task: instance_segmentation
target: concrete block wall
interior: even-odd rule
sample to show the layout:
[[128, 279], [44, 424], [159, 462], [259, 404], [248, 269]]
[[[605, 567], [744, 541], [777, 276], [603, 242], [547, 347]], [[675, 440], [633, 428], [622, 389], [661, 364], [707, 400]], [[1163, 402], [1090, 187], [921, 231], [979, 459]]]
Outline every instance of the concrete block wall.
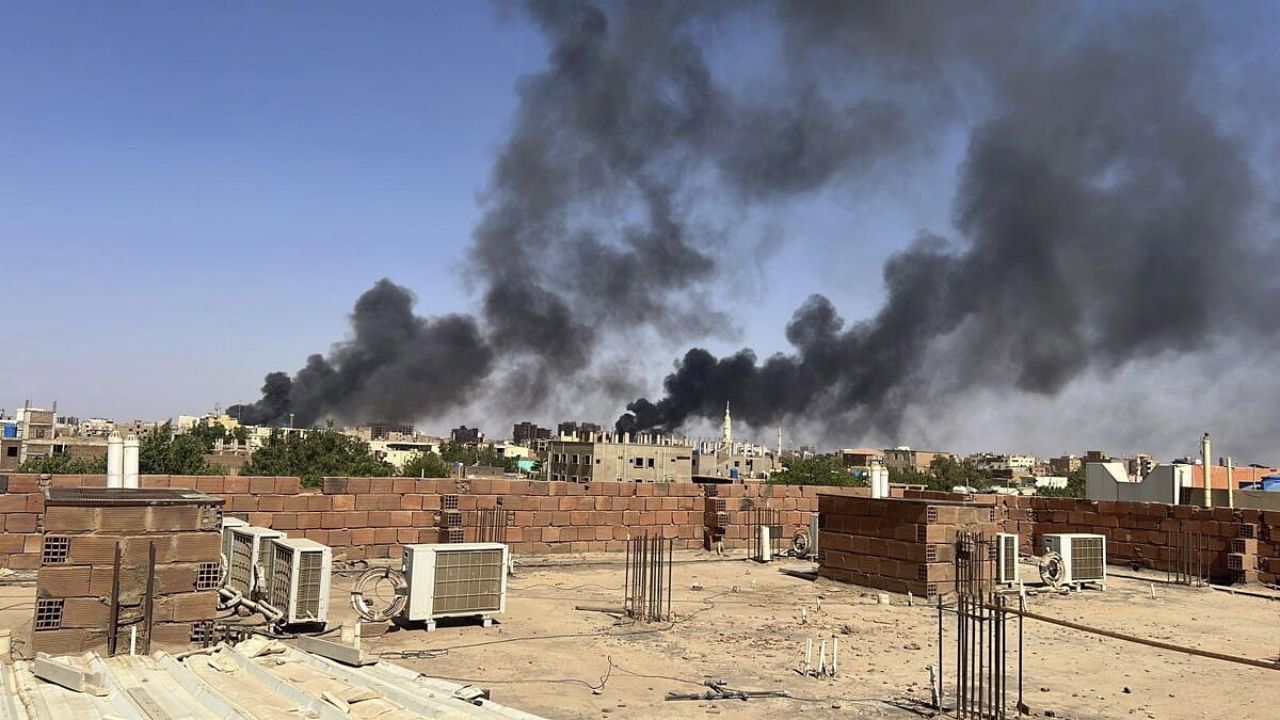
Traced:
[[[330, 478], [321, 489], [303, 489], [298, 478], [143, 476], [145, 487], [187, 487], [224, 497], [226, 513], [330, 545], [341, 559], [396, 557], [400, 544], [438, 541], [443, 497], [455, 496], [463, 516], [464, 540], [474, 540], [477, 513], [502, 508], [512, 520], [506, 536], [516, 553], [529, 554], [621, 551], [627, 533], [656, 532], [675, 539], [680, 548], [695, 548], [718, 534], [729, 548], [747, 547], [748, 511], [759, 506], [782, 511], [787, 536], [808, 524], [809, 514], [819, 510], [819, 494], [863, 496], [866, 489], [771, 485], [755, 483], [716, 486], [716, 496], [704, 495], [704, 487], [692, 484], [575, 483], [489, 479]], [[1178, 530], [1205, 532], [1211, 569], [1219, 579], [1233, 577], [1231, 565], [1239, 565], [1235, 579], [1273, 583], [1280, 577], [1280, 511], [1209, 509], [1180, 505], [987, 495], [974, 498], [937, 492], [893, 490], [897, 494], [918, 499], [967, 502], [995, 507], [1000, 531], [1019, 533], [1026, 553], [1044, 532], [1097, 532], [1109, 537], [1109, 558], [1115, 563], [1135, 563], [1158, 570], [1166, 570], [1177, 551], [1169, 543]], [[35, 570], [39, 565], [43, 496], [39, 477], [32, 475], [0, 475], [0, 567]], [[44, 482], [54, 486], [104, 486], [106, 476], [55, 476]]]
[[763, 483], [709, 485], [706, 489], [703, 523], [706, 530], [706, 547], [710, 548], [712, 543], [721, 542], [726, 549], [747, 548], [750, 544], [749, 534], [754, 509], [779, 510], [784, 532], [781, 545], [786, 548], [796, 531], [809, 528], [811, 514], [819, 511], [819, 494], [825, 494], [870, 497], [870, 488], [785, 485], [772, 485]]
[[194, 623], [215, 620], [218, 596], [216, 585], [221, 547], [219, 497], [201, 496], [176, 505], [148, 506], [143, 500], [135, 504], [102, 507], [74, 498], [63, 498], [48, 506], [42, 516], [41, 552], [37, 553], [37, 620], [48, 620], [34, 624], [31, 639], [33, 651], [69, 656], [107, 647], [116, 549], [120, 548], [118, 649], [128, 646], [131, 628], [144, 638], [149, 628], [144, 623], [150, 547], [156, 547], [151, 636], [152, 648], [184, 646], [191, 642]]
[[[819, 550], [819, 575], [831, 579], [889, 591], [931, 597], [951, 592], [954, 586], [955, 542], [960, 531], [977, 532], [989, 537], [1000, 529], [994, 506], [921, 499], [878, 499], [823, 494], [819, 496], [820, 527]], [[987, 558], [985, 574], [990, 578], [994, 572], [992, 558]]]

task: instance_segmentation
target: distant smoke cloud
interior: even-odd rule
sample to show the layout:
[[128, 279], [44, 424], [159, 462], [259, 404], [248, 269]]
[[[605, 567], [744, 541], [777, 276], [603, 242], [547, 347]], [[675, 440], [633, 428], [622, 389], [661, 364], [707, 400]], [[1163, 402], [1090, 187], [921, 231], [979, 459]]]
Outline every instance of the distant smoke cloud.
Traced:
[[453, 407], [466, 401], [491, 369], [493, 355], [472, 318], [454, 315], [432, 318], [419, 317], [413, 313], [414, 296], [408, 290], [384, 279], [360, 296], [350, 316], [352, 337], [334, 346], [326, 357], [318, 354], [308, 357], [306, 365], [291, 378], [280, 372], [268, 374], [263, 389], [264, 398], [252, 405], [229, 407], [228, 413], [249, 424], [279, 423], [293, 413], [295, 426], [309, 426], [327, 416], [409, 422], [436, 407]]
[[[781, 2], [777, 3], [533, 1], [526, 13], [549, 43], [548, 65], [518, 81], [518, 108], [490, 175], [468, 262], [482, 284], [478, 316], [415, 317], [408, 291], [383, 280], [356, 303], [352, 336], [293, 375], [269, 374], [259, 402], [239, 410], [257, 420], [410, 419], [440, 415], [474, 401], [483, 383], [511, 414], [543, 406], [556, 391], [582, 386], [623, 389], [635, 381], [600, 359], [621, 333], [646, 333], [667, 345], [725, 336], [729, 315], [715, 305], [714, 288], [730, 271], [724, 260], [746, 243], [733, 215], [855, 186], [845, 181], [896, 171], [945, 131], [969, 132], [953, 205], [955, 238], [924, 232], [883, 267], [886, 302], [872, 317], [850, 323], [820, 294], [809, 298], [786, 326], [791, 352], [759, 359], [750, 349], [719, 358], [701, 347], [686, 351], [663, 384], [663, 398], [634, 400], [617, 423], [618, 430], [671, 429], [718, 415], [729, 400], [737, 419], [756, 427], [821, 418], [828, 439], [864, 433], [891, 437], [924, 407], [992, 387], [1051, 397], [1084, 375], [1093, 379], [1137, 361], [1203, 350], [1217, 338], [1275, 337], [1268, 316], [1277, 301], [1275, 256], [1253, 236], [1260, 193], [1242, 142], [1224, 131], [1199, 92], [1216, 48], [1194, 8], [1125, 5], [1065, 9], [1050, 3]], [[711, 61], [720, 33], [746, 25], [761, 47], [780, 47], [767, 82], [731, 84]]]

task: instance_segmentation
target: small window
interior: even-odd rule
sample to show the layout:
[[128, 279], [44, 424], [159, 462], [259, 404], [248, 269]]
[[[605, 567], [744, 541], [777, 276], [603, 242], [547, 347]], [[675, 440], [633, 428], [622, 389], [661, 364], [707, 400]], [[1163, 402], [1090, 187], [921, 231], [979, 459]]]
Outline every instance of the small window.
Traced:
[[649, 458], [648, 461], [647, 465], [650, 469], [655, 467], [655, 459], [653, 458]]
[[11, 446], [6, 449], [6, 457], [17, 457], [19, 448], [15, 446]]
[[571, 458], [571, 464], [575, 465], [579, 463], [579, 458], [578, 454], [572, 454]]

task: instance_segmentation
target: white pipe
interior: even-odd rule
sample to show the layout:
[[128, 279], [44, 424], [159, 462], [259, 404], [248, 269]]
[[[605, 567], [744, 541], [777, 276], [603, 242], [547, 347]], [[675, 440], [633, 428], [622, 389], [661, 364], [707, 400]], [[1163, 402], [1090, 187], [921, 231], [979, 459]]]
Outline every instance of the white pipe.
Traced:
[[130, 632], [129, 655], [136, 655], [136, 653], [137, 625], [130, 626]]
[[125, 438], [123, 445], [123, 463], [122, 484], [123, 488], [139, 488], [139, 440], [135, 435], [131, 434]]
[[123, 440], [118, 431], [113, 430], [108, 437], [107, 448], [107, 488], [122, 488], [123, 464]]
[[1202, 462], [1202, 466], [1204, 481], [1204, 494], [1203, 507], [1212, 507], [1212, 500], [1211, 496], [1212, 484], [1212, 459], [1210, 433], [1205, 432], [1202, 438], [1201, 448]]
[[1230, 508], [1234, 508], [1234, 491], [1235, 485], [1233, 477], [1233, 464], [1232, 460], [1229, 456], [1226, 458], [1227, 476], [1227, 506]]

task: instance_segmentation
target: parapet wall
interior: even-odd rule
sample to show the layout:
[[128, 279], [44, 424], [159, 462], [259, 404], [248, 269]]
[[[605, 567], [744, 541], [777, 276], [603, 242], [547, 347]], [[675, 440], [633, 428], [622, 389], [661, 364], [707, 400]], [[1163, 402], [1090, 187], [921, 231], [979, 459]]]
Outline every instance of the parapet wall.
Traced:
[[[797, 529], [807, 528], [810, 513], [818, 511], [818, 494], [866, 497], [867, 489], [753, 484], [724, 485], [544, 482], [496, 478], [446, 479], [329, 478], [320, 489], [302, 488], [298, 478], [142, 476], [144, 487], [185, 487], [224, 497], [226, 513], [332, 546], [338, 559], [395, 558], [402, 544], [439, 541], [444, 498], [456, 499], [464, 540], [474, 540], [480, 511], [504, 510], [507, 540], [516, 554], [621, 552], [628, 534], [661, 533], [686, 550], [719, 540], [728, 548], [746, 548], [751, 509], [778, 509], [784, 526], [784, 543]], [[1274, 583], [1280, 572], [1280, 512], [1146, 503], [987, 495], [972, 499], [946, 493], [906, 491], [905, 498], [972, 502], [995, 507], [995, 523], [1002, 531], [1018, 533], [1027, 553], [1045, 532], [1087, 532], [1107, 535], [1110, 561], [1165, 571], [1176, 561], [1179, 533], [1198, 533], [1204, 542], [1206, 561], [1215, 578]], [[34, 475], [0, 476], [0, 567], [33, 569], [39, 566], [43, 496], [40, 478]], [[105, 476], [57, 476], [44, 481], [55, 486], [104, 487]]]

